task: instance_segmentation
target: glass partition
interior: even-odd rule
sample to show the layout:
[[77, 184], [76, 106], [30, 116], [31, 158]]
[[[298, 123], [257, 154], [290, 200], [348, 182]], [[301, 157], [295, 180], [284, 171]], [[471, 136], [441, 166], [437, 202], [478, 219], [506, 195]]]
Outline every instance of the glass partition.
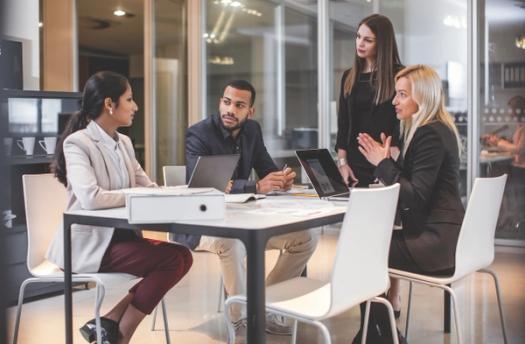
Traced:
[[184, 137], [188, 122], [187, 103], [187, 35], [186, 0], [155, 0], [154, 5], [154, 16], [153, 20], [154, 32], [154, 49], [155, 93], [154, 97], [155, 109], [154, 119], [156, 147], [156, 172], [158, 182], [162, 182], [161, 173], [163, 165], [184, 165]]
[[480, 14], [478, 26], [479, 62], [479, 93], [477, 118], [479, 123], [480, 149], [477, 153], [480, 176], [497, 176], [507, 172], [508, 178], [497, 227], [496, 236], [502, 244], [513, 238], [514, 243], [525, 243], [525, 47], [525, 9], [519, 6], [515, 0], [488, 0], [480, 2], [478, 10]]
[[264, 0], [242, 1], [229, 1], [207, 0], [206, 5], [206, 25], [204, 36], [206, 43], [206, 88], [205, 92], [207, 107], [203, 117], [216, 112], [224, 84], [233, 79], [246, 79], [254, 85], [257, 93], [255, 104], [256, 111], [255, 118], [262, 126], [265, 142], [272, 157], [277, 158], [294, 157], [294, 149], [317, 148], [318, 133], [317, 94], [317, 18], [314, 1], [307, 6], [297, 1], [272, 1]]

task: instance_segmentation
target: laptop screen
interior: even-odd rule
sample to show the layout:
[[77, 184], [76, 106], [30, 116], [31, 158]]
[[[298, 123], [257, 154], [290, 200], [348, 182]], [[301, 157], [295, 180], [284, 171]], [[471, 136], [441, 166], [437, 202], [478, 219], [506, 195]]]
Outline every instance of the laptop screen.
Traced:
[[222, 155], [200, 156], [199, 157], [191, 176], [188, 185], [190, 187], [213, 187], [220, 191], [224, 191], [228, 183], [231, 178], [239, 160], [240, 156], [239, 154], [232, 154], [230, 155]]
[[317, 149], [313, 150], [299, 150], [295, 152], [301, 164], [311, 181], [316, 191], [321, 198], [348, 193], [349, 189], [344, 182], [336, 165], [327, 149]]

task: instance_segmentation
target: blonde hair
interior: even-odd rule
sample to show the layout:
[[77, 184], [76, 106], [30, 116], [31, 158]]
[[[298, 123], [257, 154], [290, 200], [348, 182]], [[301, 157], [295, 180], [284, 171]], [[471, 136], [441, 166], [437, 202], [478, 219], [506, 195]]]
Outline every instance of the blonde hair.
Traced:
[[451, 116], [446, 109], [444, 103], [444, 96], [442, 88], [441, 80], [435, 70], [428, 66], [419, 64], [406, 67], [397, 73], [395, 77], [396, 82], [401, 78], [405, 77], [410, 81], [412, 97], [418, 106], [418, 110], [412, 117], [405, 120], [401, 120], [400, 126], [401, 136], [403, 140], [403, 154], [404, 156], [417, 128], [432, 122], [437, 121], [441, 122], [447, 126], [455, 135], [459, 152], [461, 152], [461, 142], [458, 131]]

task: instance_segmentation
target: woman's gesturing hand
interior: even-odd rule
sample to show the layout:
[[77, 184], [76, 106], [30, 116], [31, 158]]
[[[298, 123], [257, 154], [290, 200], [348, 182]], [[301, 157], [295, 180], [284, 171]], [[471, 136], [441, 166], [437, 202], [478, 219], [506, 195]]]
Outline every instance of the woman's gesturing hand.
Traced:
[[357, 140], [360, 146], [358, 147], [360, 151], [365, 157], [372, 165], [377, 166], [382, 160], [386, 158], [390, 158], [390, 154], [391, 136], [386, 137], [383, 133], [381, 134], [382, 144], [376, 141], [369, 135], [365, 133], [359, 133]]

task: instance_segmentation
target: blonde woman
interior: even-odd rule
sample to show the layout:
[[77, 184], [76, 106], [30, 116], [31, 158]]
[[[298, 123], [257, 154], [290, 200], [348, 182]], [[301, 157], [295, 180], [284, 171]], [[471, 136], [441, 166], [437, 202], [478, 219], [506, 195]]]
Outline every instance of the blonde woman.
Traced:
[[[374, 140], [367, 134], [362, 133], [358, 135], [359, 150], [370, 163], [375, 166], [375, 175], [386, 185], [400, 183], [401, 187], [399, 201], [403, 230], [394, 232], [389, 255], [389, 265], [394, 268], [426, 274], [452, 274], [455, 264], [455, 249], [464, 213], [459, 192], [459, 154], [460, 142], [457, 129], [445, 108], [440, 78], [432, 68], [424, 65], [415, 65], [404, 68], [396, 76], [396, 94], [393, 101], [397, 117], [400, 121], [402, 143], [400, 160], [394, 161], [390, 156], [391, 136], [387, 137], [383, 134], [381, 143]], [[390, 331], [385, 311], [379, 311], [377, 307], [372, 322], [384, 328], [379, 332], [388, 335]]]

